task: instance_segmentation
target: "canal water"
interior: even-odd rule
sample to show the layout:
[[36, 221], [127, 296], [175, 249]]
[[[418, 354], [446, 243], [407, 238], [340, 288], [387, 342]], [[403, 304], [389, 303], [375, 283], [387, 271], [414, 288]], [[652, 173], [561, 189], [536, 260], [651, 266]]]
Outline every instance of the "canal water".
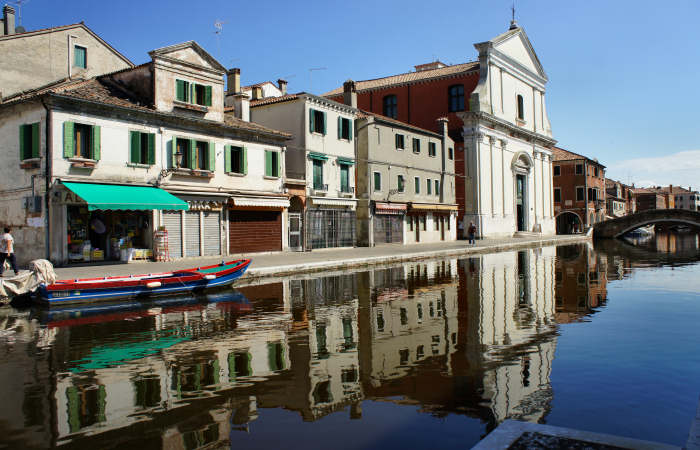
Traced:
[[146, 305], [132, 303], [113, 308], [88, 307], [59, 310], [0, 307], [0, 448], [222, 448], [469, 448], [507, 418], [684, 445], [700, 396], [700, 249], [697, 234], [664, 234], [635, 246], [618, 241], [531, 249], [464, 258], [402, 264], [368, 270], [284, 278], [204, 297], [166, 299]]

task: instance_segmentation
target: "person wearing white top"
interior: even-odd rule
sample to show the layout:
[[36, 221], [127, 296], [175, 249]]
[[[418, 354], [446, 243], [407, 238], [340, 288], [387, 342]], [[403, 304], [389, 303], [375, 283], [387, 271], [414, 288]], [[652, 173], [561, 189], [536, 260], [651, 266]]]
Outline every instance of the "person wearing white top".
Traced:
[[4, 227], [4, 233], [0, 237], [0, 276], [4, 275], [3, 274], [5, 260], [9, 260], [12, 269], [14, 270], [15, 274], [18, 274], [16, 259], [14, 252], [14, 239], [10, 233], [11, 231], [9, 227]]

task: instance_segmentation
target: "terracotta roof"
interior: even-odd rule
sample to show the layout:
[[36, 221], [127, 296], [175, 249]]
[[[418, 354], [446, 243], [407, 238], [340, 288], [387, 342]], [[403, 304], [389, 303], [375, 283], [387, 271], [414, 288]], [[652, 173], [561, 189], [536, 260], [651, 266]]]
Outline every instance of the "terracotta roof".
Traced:
[[255, 100], [250, 100], [250, 107], [254, 107], [259, 106], [295, 100], [295, 99], [299, 98], [299, 94], [288, 94], [283, 96], [277, 97], [269, 97], [261, 99]]
[[266, 81], [258, 83], [244, 86], [243, 87], [242, 85], [241, 90], [250, 90], [255, 87], [260, 87], [266, 84], [269, 84], [275, 87], [277, 87], [277, 85], [276, 85], [270, 81]]
[[582, 160], [586, 160], [593, 163], [605, 168], [605, 166], [597, 161], [582, 155], [557, 147], [552, 147], [552, 153], [554, 157], [554, 161], [567, 161]]
[[[666, 194], [670, 193], [670, 188], [669, 186], [659, 187], [661, 186], [659, 186], [647, 188], [651, 191]], [[689, 193], [690, 191], [680, 186], [674, 185], [673, 186], [673, 192], [674, 194], [679, 193]]]
[[[458, 75], [469, 72], [478, 71], [479, 65], [478, 61], [453, 65], [441, 68], [411, 72], [375, 79], [360, 81], [355, 81], [355, 85], [358, 92], [388, 87], [390, 86], [416, 82]], [[321, 95], [326, 97], [339, 95], [343, 93], [343, 86]]]

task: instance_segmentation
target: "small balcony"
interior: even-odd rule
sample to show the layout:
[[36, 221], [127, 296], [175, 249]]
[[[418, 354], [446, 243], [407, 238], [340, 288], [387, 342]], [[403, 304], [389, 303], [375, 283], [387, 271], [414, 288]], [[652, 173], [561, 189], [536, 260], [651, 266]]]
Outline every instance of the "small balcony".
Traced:
[[354, 197], [355, 189], [354, 187], [345, 187], [338, 190], [338, 197], [343, 197], [350, 198]]
[[328, 184], [313, 184], [311, 190], [311, 195], [318, 195], [323, 196], [327, 195], [328, 191]]

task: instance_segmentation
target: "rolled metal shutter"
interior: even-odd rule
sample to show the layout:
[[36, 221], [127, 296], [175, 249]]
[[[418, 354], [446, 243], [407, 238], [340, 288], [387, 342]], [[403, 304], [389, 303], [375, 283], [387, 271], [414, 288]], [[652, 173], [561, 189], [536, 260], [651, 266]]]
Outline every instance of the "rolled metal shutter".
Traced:
[[218, 255], [222, 254], [221, 249], [220, 224], [221, 213], [217, 211], [213, 212], [211, 211], [203, 212], [204, 218], [203, 217], [204, 225], [204, 256]]
[[168, 233], [168, 244], [169, 254], [171, 258], [182, 258], [182, 248], [181, 212], [163, 212], [163, 223]]
[[199, 211], [187, 211], [185, 214], [185, 227], [186, 231], [185, 242], [185, 257], [193, 257], [200, 256], [200, 215]]

